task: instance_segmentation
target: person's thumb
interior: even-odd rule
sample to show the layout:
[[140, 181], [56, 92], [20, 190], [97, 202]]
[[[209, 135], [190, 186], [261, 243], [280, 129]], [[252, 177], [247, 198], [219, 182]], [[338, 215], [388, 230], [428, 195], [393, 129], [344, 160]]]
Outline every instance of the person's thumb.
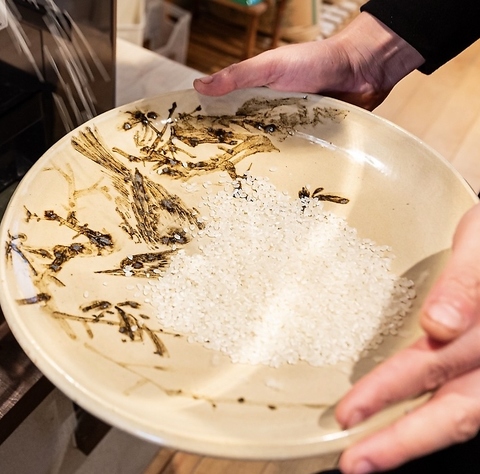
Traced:
[[422, 307], [421, 323], [428, 336], [439, 342], [449, 342], [463, 333], [480, 319], [480, 204], [477, 204], [463, 216], [458, 226], [453, 240], [452, 255], [442, 274], [430, 292]]
[[194, 88], [201, 94], [212, 96], [220, 96], [238, 89], [243, 89], [251, 87], [259, 87], [264, 86], [270, 83], [272, 79], [272, 63], [269, 59], [275, 51], [271, 50], [259, 55], [229, 66], [209, 76], [202, 77], [194, 80]]

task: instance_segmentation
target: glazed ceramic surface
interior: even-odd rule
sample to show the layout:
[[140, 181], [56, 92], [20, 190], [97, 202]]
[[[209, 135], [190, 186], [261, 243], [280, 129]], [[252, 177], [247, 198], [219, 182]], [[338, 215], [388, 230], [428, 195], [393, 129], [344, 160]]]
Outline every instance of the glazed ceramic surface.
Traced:
[[[333, 407], [357, 379], [382, 360], [414, 341], [420, 333], [416, 318], [421, 301], [445, 262], [455, 228], [462, 214], [477, 201], [473, 192], [447, 162], [416, 138], [368, 112], [328, 98], [273, 92], [265, 88], [237, 92], [220, 99], [207, 99], [190, 90], [163, 95], [124, 106], [97, 117], [62, 139], [37, 162], [17, 189], [1, 225], [2, 252], [0, 257], [1, 305], [13, 333], [30, 358], [49, 379], [74, 401], [110, 424], [157, 443], [192, 452], [243, 459], [276, 459], [297, 458], [341, 450], [354, 440], [391, 421], [422, 400], [409, 401], [384, 412], [351, 431], [342, 431], [333, 418]], [[187, 341], [187, 337], [161, 327], [140, 289], [167, 264], [173, 236], [167, 232], [171, 226], [196, 225], [194, 210], [208, 182], [215, 183], [219, 175], [238, 176], [247, 170], [255, 176], [268, 177], [278, 188], [296, 196], [302, 187], [323, 188], [322, 194], [347, 197], [349, 203], [326, 202], [327, 208], [346, 218], [361, 236], [392, 247], [396, 258], [393, 271], [414, 280], [418, 297], [399, 335], [386, 338], [378, 350], [357, 362], [316, 368], [305, 363], [275, 367], [233, 364], [229, 358]], [[189, 185], [198, 185], [198, 192], [186, 192]]]

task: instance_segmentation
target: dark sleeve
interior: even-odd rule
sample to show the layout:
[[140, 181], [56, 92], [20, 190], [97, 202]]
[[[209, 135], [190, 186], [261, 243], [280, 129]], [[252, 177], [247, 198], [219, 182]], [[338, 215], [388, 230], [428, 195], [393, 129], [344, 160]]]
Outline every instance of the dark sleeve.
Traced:
[[361, 11], [370, 13], [400, 36], [411, 45], [425, 58], [425, 62], [419, 69], [422, 73], [430, 74], [476, 41], [480, 36], [480, 0], [371, 0], [361, 7]]

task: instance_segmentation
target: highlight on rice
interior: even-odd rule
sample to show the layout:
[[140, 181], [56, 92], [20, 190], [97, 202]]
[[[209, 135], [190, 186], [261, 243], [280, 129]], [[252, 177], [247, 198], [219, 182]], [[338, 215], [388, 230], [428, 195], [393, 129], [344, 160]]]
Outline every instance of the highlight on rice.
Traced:
[[173, 257], [170, 265], [158, 279], [150, 279], [141, 289], [146, 301], [154, 306], [161, 327], [186, 335], [189, 341], [228, 355], [234, 363], [261, 364], [274, 367], [303, 361], [314, 366], [332, 365], [342, 361], [355, 361], [379, 346], [386, 335], [396, 335], [411, 307], [415, 294], [413, 282], [394, 274], [390, 268], [394, 257], [391, 249], [359, 236], [345, 219], [325, 210], [323, 201], [311, 197], [294, 198], [279, 190], [266, 178], [259, 178], [248, 173], [234, 181], [224, 177], [203, 196], [199, 212], [205, 227], [201, 230], [190, 228], [185, 230], [194, 240], [197, 250], [180, 249]]

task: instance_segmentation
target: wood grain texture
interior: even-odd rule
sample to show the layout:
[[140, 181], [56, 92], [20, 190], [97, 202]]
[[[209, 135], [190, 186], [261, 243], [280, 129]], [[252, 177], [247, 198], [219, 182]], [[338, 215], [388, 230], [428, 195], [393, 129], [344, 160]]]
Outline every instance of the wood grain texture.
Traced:
[[436, 150], [450, 162], [470, 184], [477, 193], [480, 189], [480, 42], [478, 42], [431, 75], [427, 76], [415, 71], [397, 85], [383, 104], [376, 109], [375, 113], [389, 120], [415, 135]]

